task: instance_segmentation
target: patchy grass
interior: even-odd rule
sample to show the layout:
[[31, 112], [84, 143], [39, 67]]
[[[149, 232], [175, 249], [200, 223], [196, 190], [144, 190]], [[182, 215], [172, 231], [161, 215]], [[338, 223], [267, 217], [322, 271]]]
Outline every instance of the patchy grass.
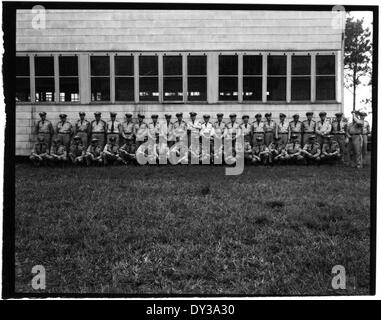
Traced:
[[[16, 291], [31, 292], [32, 266], [39, 264], [45, 266], [47, 275], [46, 291], [52, 293], [197, 294], [294, 295], [369, 294], [369, 275], [370, 223], [370, 167], [358, 171], [344, 167], [247, 167], [241, 176], [224, 176], [224, 168], [208, 166], [81, 168], [33, 168], [26, 164], [17, 164], [16, 169]], [[331, 288], [332, 267], [339, 264], [346, 268], [347, 289], [338, 291]]]

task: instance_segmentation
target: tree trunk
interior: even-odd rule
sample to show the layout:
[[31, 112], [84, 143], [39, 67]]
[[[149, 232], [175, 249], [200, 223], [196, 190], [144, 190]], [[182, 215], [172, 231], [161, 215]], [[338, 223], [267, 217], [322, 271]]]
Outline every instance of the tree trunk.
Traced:
[[357, 87], [356, 81], [357, 71], [357, 67], [355, 64], [353, 72], [353, 111], [357, 110], [356, 109], [356, 85]]

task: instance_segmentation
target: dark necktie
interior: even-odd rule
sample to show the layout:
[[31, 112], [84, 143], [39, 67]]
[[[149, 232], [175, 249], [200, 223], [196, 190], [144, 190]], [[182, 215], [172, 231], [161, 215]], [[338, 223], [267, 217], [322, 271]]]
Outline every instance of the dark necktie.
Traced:
[[341, 128], [340, 121], [338, 121], [338, 125], [337, 130], [339, 133], [341, 130]]
[[113, 134], [114, 130], [114, 121], [112, 121], [111, 131]]

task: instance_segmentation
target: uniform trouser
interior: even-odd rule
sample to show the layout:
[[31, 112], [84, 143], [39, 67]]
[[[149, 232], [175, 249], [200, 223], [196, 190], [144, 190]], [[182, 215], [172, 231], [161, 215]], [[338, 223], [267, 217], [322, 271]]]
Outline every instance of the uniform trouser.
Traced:
[[278, 135], [280, 138], [280, 142], [285, 145], [287, 144], [288, 140], [288, 133], [278, 133]]
[[366, 135], [362, 135], [362, 140], [363, 138], [362, 145], [362, 154], [363, 160], [364, 160], [367, 154], [367, 146], [368, 138], [367, 140], [368, 136]]
[[362, 135], [358, 134], [356, 135], [352, 135], [350, 139], [349, 140], [349, 152], [352, 166], [361, 167], [362, 167]]
[[47, 143], [49, 149], [50, 151], [51, 145], [51, 134], [49, 133], [38, 133], [38, 137], [42, 137], [44, 138], [44, 142]]
[[264, 142], [266, 146], [270, 146], [268, 145], [273, 142], [274, 134], [273, 132], [266, 132], [264, 136]]
[[57, 137], [65, 147], [67, 151], [69, 150], [71, 139], [71, 134], [69, 133], [59, 133], [58, 132]]
[[309, 138], [310, 136], [315, 134], [312, 132], [305, 132], [307, 133], [303, 133], [303, 137], [302, 146], [304, 146], [307, 142], [308, 144]]
[[257, 138], [258, 137], [262, 137], [263, 139], [265, 135], [262, 131], [262, 133], [260, 132], [258, 133], [254, 133], [253, 136], [252, 144], [254, 145], [258, 142], [256, 140]]
[[301, 140], [302, 136], [301, 133], [297, 132], [291, 132], [291, 135], [296, 135], [297, 136], [296, 141], [298, 141], [301, 145], [302, 141], [302, 138]]
[[105, 165], [112, 164], [115, 162], [118, 162], [122, 159], [116, 155], [112, 154], [104, 154], [103, 156], [103, 160]]
[[119, 134], [117, 133], [107, 133], [107, 143], [108, 143], [110, 138], [113, 137], [117, 138], [116, 139], [116, 145], [119, 146], [120, 146], [119, 143]]
[[85, 156], [81, 155], [78, 156], [72, 153], [69, 153], [69, 157], [72, 163], [80, 163], [84, 161], [84, 157]]
[[86, 132], [77, 132], [76, 135], [78, 135], [81, 139], [82, 143], [85, 148], [87, 148], [88, 144], [88, 133]]
[[37, 156], [33, 154], [30, 156], [30, 160], [34, 163], [38, 163], [45, 162], [47, 159], [48, 161], [48, 159], [47, 155], [43, 156]]
[[349, 161], [348, 156], [348, 147], [346, 141], [345, 143], [346, 137], [346, 135], [344, 134], [335, 134], [333, 138], [333, 139], [339, 144], [341, 157], [343, 162], [347, 163]]
[[101, 147], [102, 151], [105, 145], [105, 134], [103, 133], [92, 133], [91, 138], [92, 139], [96, 138], [99, 139], [99, 146]]

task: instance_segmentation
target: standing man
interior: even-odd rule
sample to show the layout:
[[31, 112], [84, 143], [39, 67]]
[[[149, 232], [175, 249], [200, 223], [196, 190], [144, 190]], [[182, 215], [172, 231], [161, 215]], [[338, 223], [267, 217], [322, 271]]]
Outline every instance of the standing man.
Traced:
[[48, 145], [44, 140], [44, 136], [40, 134], [37, 138], [38, 142], [35, 143], [30, 156], [30, 160], [32, 161], [35, 166], [40, 166], [40, 165], [45, 163], [48, 158], [49, 154], [49, 150]]
[[[209, 122], [210, 118], [210, 114], [205, 114], [204, 116], [203, 114], [204, 121], [201, 125], [200, 132], [201, 141], [202, 143], [202, 139], [209, 141], [209, 148], [207, 149], [206, 150], [203, 146], [201, 150], [202, 159], [210, 159], [211, 155], [212, 155], [211, 150], [213, 150], [213, 140], [212, 140], [215, 134], [213, 125]], [[205, 154], [204, 150], [205, 151], [207, 152]]]
[[317, 122], [316, 127], [316, 131], [317, 141], [321, 146], [324, 142], [324, 137], [329, 134], [331, 133], [332, 127], [330, 122], [327, 118], [326, 120], [326, 112], [320, 112], [319, 114], [320, 120]]
[[174, 132], [174, 125], [171, 121], [171, 114], [165, 114], [165, 122], [161, 127], [161, 133], [164, 137], [167, 143], [167, 147], [170, 148], [176, 143], [176, 138]]
[[54, 130], [52, 124], [49, 120], [46, 120], [46, 112], [40, 112], [39, 114], [40, 118], [35, 127], [35, 132], [38, 138], [39, 137], [44, 137], [43, 141], [48, 145], [48, 150], [50, 150], [52, 136], [54, 135]]
[[225, 131], [226, 127], [226, 123], [223, 120], [223, 113], [217, 113], [217, 121], [214, 122], [213, 127], [214, 127], [215, 135], [220, 138], [223, 138]]
[[110, 119], [107, 123], [106, 127], [107, 139], [107, 144], [111, 137], [115, 137], [116, 141], [116, 143], [119, 147], [119, 137], [121, 134], [121, 126], [120, 122], [116, 120], [116, 115], [118, 114], [114, 112], [110, 112]]
[[245, 143], [248, 142], [251, 144], [252, 140], [252, 127], [250, 123], [249, 125], [249, 115], [243, 115], [242, 118], [243, 121], [241, 125], [240, 126], [241, 131], [244, 136], [244, 141]]
[[71, 146], [70, 145], [69, 157], [72, 163], [76, 165], [78, 164], [82, 164], [83, 163], [85, 158], [86, 148], [82, 143], [81, 138], [79, 135], [75, 135], [73, 139]]
[[94, 112], [95, 120], [92, 121], [90, 125], [90, 135], [92, 140], [94, 139], [98, 139], [97, 142], [99, 144], [100, 148], [103, 148], [105, 144], [106, 127], [106, 123], [101, 118], [101, 112]]
[[272, 113], [266, 113], [265, 116], [266, 120], [264, 122], [264, 129], [265, 133], [264, 138], [264, 142], [268, 147], [273, 141], [275, 136], [276, 128], [276, 122], [271, 119], [272, 117]]
[[159, 143], [160, 125], [158, 122], [158, 116], [157, 114], [153, 114], [152, 116], [151, 114], [152, 123], [151, 121], [148, 125], [148, 130], [149, 136], [156, 142], [154, 143]]
[[301, 151], [301, 153], [304, 157], [307, 165], [308, 164], [313, 163], [317, 163], [321, 160], [320, 155], [321, 157], [321, 146], [316, 141], [316, 136], [314, 135], [310, 135], [308, 139], [308, 142], [306, 143]]
[[74, 130], [74, 135], [79, 136], [81, 140], [84, 147], [87, 148], [90, 131], [90, 122], [85, 119], [85, 112], [79, 112], [79, 115], [80, 119], [75, 123]]
[[68, 151], [70, 147], [71, 137], [73, 133], [73, 129], [71, 123], [66, 120], [68, 115], [64, 114], [60, 114], [60, 116], [59, 116], [61, 120], [57, 123], [56, 130], [58, 140], [59, 139], [66, 149], [66, 151]]
[[294, 114], [293, 117], [293, 121], [290, 122], [289, 127], [289, 140], [292, 140], [290, 139], [292, 135], [296, 136], [296, 139], [300, 145], [302, 142], [301, 136], [302, 134], [302, 123], [303, 122], [299, 121], [299, 114]]
[[264, 132], [265, 134], [264, 127], [264, 122], [262, 122], [262, 115], [259, 113], [255, 115], [255, 120], [252, 124], [252, 143], [253, 145], [257, 143], [257, 137], [261, 137], [264, 138]]
[[239, 133], [240, 135], [240, 127], [236, 120], [236, 115], [237, 114], [233, 113], [229, 115], [231, 121], [226, 124], [226, 135], [225, 133], [226, 138], [231, 139], [233, 142], [233, 148], [235, 145], [236, 137]]
[[134, 132], [136, 143], [136, 149], [138, 149], [143, 143], [147, 141], [148, 137], [148, 126], [144, 121], [145, 116], [141, 114], [138, 114], [138, 124], [137, 122], [134, 126]]
[[121, 133], [124, 140], [123, 143], [125, 144], [132, 145], [134, 142], [134, 123], [132, 120], [132, 115], [131, 113], [127, 113], [125, 114], [126, 120], [122, 123], [121, 128]]
[[286, 145], [285, 150], [285, 154], [284, 159], [290, 163], [296, 164], [302, 162], [304, 158], [301, 154], [301, 147], [300, 143], [298, 139], [299, 136], [296, 134], [291, 134], [291, 138], [289, 143]]
[[276, 127], [276, 131], [275, 136], [280, 138], [280, 142], [285, 146], [288, 142], [289, 138], [289, 123], [285, 120], [286, 116], [284, 113], [280, 113], [279, 117], [280, 119], [280, 120]]
[[358, 111], [352, 111], [352, 122], [349, 123], [347, 127], [347, 137], [349, 140], [348, 150], [350, 155], [351, 161], [351, 166], [357, 168], [363, 168], [362, 157], [362, 135], [364, 123], [364, 120], [361, 119]]
[[177, 119], [178, 120], [173, 123], [173, 127], [176, 140], [176, 142], [178, 142], [183, 139], [184, 139], [187, 134], [187, 125], [183, 119], [183, 113], [181, 112], [176, 114]]
[[363, 141], [362, 146], [362, 157], [364, 162], [365, 160], [367, 153], [368, 136], [370, 133], [370, 127], [369, 122], [364, 118], [368, 115], [367, 114], [366, 112], [360, 112], [360, 119], [364, 121], [364, 124], [362, 134]]
[[307, 112], [306, 115], [307, 119], [302, 122], [302, 128], [303, 140], [302, 144], [304, 145], [307, 143], [309, 143], [309, 140], [310, 136], [315, 135], [316, 121], [312, 120], [313, 116], [313, 112]]
[[191, 144], [192, 143], [198, 143], [199, 141], [199, 134], [201, 127], [201, 123], [197, 120], [196, 119], [197, 113], [193, 112], [190, 112], [190, 119], [187, 123], [188, 143], [188, 148]]
[[333, 140], [334, 140], [339, 144], [341, 156], [342, 157], [341, 161], [344, 163], [348, 163], [349, 161], [348, 156], [349, 158], [347, 145], [348, 141], [346, 133], [347, 129], [347, 122], [343, 120], [343, 113], [340, 112], [335, 114], [335, 120], [333, 120], [332, 125], [332, 130], [331, 132], [333, 136]]

